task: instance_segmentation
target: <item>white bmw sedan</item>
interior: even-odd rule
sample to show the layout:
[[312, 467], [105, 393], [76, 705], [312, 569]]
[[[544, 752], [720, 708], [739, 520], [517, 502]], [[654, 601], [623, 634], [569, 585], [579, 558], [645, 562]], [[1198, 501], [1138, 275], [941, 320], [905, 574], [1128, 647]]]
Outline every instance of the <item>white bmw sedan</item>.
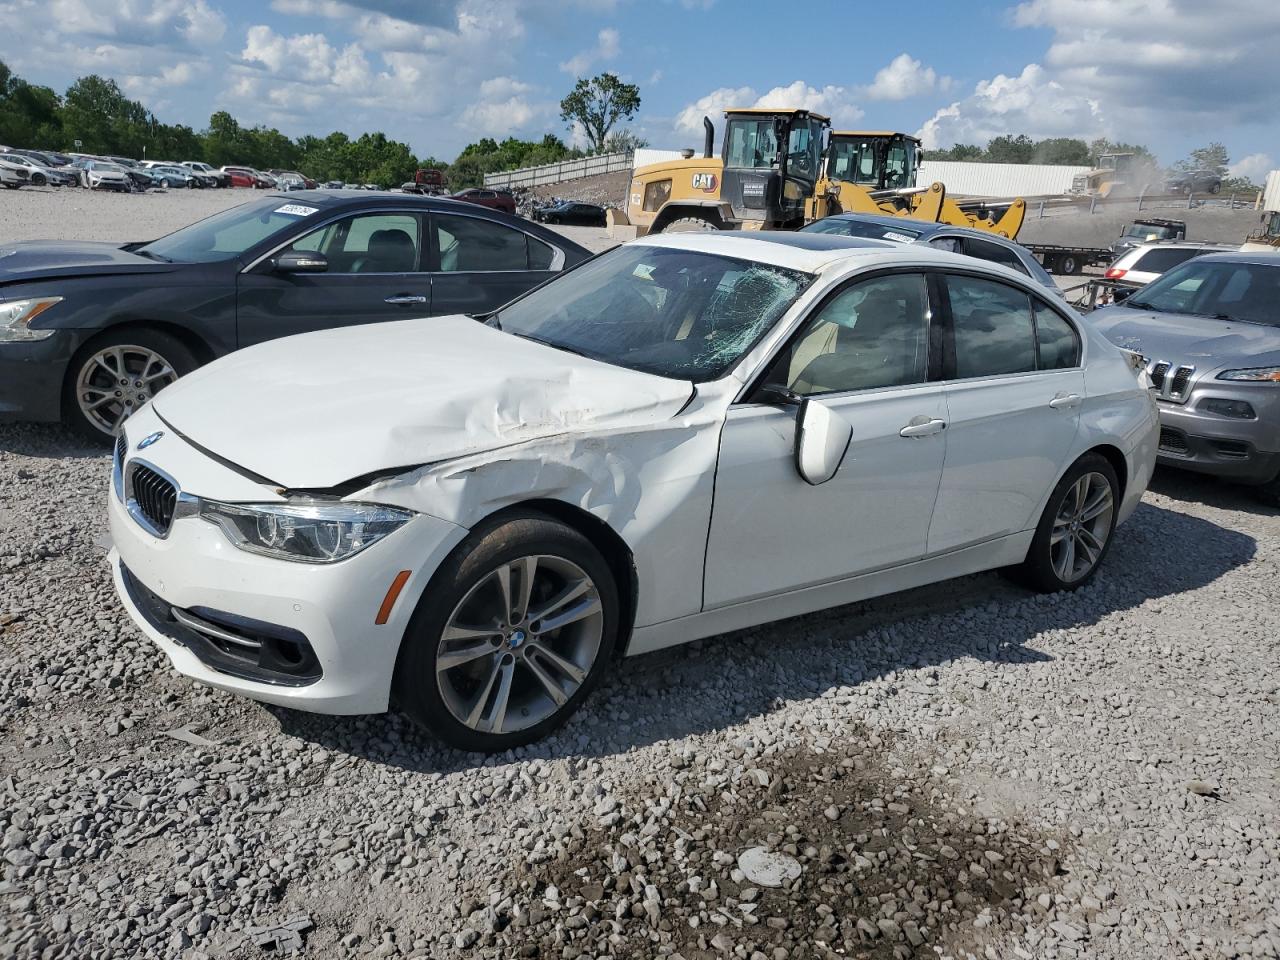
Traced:
[[996, 567], [1009, 570], [1034, 590], [1068, 590], [1089, 582], [1149, 481], [1157, 448], [1158, 415], [1129, 358], [1024, 276], [993, 264], [917, 246], [895, 249], [822, 234], [666, 234], [613, 249], [484, 317], [456, 316], [340, 328], [269, 342], [225, 357], [176, 382], [128, 422], [117, 446], [109, 507], [116, 586], [129, 614], [186, 676], [274, 704], [329, 713], [381, 712], [395, 704], [447, 742], [469, 750], [498, 751], [539, 738], [567, 719], [616, 658]]

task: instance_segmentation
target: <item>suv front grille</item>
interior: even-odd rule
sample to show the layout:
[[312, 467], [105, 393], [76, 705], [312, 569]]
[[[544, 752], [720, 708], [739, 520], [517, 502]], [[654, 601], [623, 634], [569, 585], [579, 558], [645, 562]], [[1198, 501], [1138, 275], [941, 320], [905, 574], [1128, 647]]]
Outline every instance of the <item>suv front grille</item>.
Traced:
[[143, 464], [135, 462], [130, 473], [131, 504], [146, 522], [155, 534], [162, 537], [167, 535], [174, 516], [178, 494], [176, 486], [164, 476]]
[[1148, 372], [1152, 386], [1160, 400], [1182, 403], [1186, 401], [1190, 392], [1191, 380], [1196, 368], [1189, 365], [1176, 366], [1169, 362], [1157, 359], [1150, 365]]

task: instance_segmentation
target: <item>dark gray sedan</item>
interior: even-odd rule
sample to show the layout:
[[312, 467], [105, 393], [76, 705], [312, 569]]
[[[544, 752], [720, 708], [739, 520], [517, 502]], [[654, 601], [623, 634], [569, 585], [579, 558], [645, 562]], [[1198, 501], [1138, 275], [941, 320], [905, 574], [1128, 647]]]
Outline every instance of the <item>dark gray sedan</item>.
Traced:
[[1012, 268], [1058, 294], [1058, 286], [1029, 249], [1015, 242], [990, 232], [933, 222], [886, 215], [860, 214], [838, 214], [815, 221], [803, 228], [802, 232], [831, 234], [886, 241], [892, 243], [923, 243], [933, 247], [963, 254]]
[[1201, 256], [1167, 272], [1117, 305], [1090, 313], [1089, 320], [1116, 345], [1143, 355], [1158, 403], [1161, 420], [1159, 463], [1209, 473], [1256, 486], [1264, 500], [1280, 504], [1280, 253], [1233, 252]]
[[[475, 205], [419, 196], [321, 191], [300, 191], [254, 199], [152, 242], [123, 244], [49, 241], [0, 244], [0, 420], [65, 421], [93, 439], [113, 436], [125, 419], [167, 384], [198, 366], [241, 347], [279, 337], [334, 327], [435, 315], [487, 313], [590, 255], [587, 250], [546, 228]], [[374, 372], [378, 358], [353, 356], [351, 363], [368, 363]]]

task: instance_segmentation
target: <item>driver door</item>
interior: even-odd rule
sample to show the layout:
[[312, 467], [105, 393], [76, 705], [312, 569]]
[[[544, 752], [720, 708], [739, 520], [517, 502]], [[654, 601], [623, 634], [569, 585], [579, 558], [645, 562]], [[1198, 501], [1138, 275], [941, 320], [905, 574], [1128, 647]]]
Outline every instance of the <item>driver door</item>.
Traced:
[[422, 270], [425, 248], [422, 218], [415, 212], [378, 211], [341, 218], [306, 233], [286, 249], [324, 253], [330, 264], [326, 272], [285, 274], [275, 272], [269, 260], [240, 275], [237, 288], [237, 328], [240, 347], [288, 335], [357, 324], [428, 316], [432, 314], [432, 275]]
[[730, 408], [722, 434], [704, 580], [704, 608], [711, 609], [833, 581], [917, 560], [925, 554], [928, 531], [944, 463], [946, 404], [943, 388], [930, 380], [930, 310], [925, 278], [909, 271], [855, 281], [828, 297], [775, 359], [765, 380], [821, 402], [852, 424], [854, 437], [834, 478], [814, 487], [799, 476], [795, 462], [796, 405], [779, 406], [749, 399]]

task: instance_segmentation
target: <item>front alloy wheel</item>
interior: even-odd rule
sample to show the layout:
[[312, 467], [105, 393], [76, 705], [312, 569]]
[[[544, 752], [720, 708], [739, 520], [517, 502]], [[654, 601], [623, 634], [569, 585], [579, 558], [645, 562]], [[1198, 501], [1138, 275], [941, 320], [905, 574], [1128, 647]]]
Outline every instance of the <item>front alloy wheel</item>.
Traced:
[[479, 524], [433, 574], [405, 631], [394, 682], [395, 701], [400, 708], [446, 743], [464, 750], [496, 752], [530, 743], [552, 732], [574, 712], [598, 682], [611, 658], [619, 632], [620, 604], [612, 570], [595, 546], [580, 533], [544, 514], [503, 514]]
[[499, 565], [473, 588], [455, 610], [441, 636], [436, 659], [436, 679], [441, 698], [455, 720], [480, 733], [507, 735], [548, 719], [578, 691], [598, 656], [603, 632], [603, 613], [599, 592], [589, 575], [573, 562], [556, 556], [530, 555]]
[[125, 420], [143, 406], [159, 391], [196, 367], [196, 359], [187, 346], [166, 332], [142, 327], [108, 332], [84, 346], [71, 362], [64, 388], [63, 413], [67, 424], [92, 442], [105, 442], [118, 434]]
[[81, 366], [76, 383], [76, 397], [80, 412], [86, 421], [103, 433], [112, 436], [116, 435], [125, 419], [146, 403], [156, 392], [176, 380], [178, 375], [172, 364], [155, 350], [135, 344], [122, 344], [107, 347], [91, 354]]

